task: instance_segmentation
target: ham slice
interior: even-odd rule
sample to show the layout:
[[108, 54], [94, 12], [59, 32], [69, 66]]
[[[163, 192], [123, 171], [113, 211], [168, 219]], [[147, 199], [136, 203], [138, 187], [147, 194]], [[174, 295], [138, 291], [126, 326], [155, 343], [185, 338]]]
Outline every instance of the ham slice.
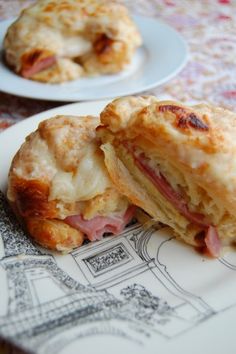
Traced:
[[214, 257], [218, 257], [220, 253], [221, 245], [218, 233], [216, 227], [212, 225], [208, 222], [203, 214], [190, 211], [187, 202], [179, 192], [173, 189], [171, 185], [162, 174], [158, 169], [157, 165], [154, 170], [149, 164], [150, 160], [143, 152], [138, 153], [136, 148], [125, 141], [123, 144], [132, 155], [134, 159], [136, 165], [151, 181], [156, 187], [159, 192], [179, 211], [179, 213], [192, 223], [202, 228], [206, 231], [204, 240], [203, 241], [206, 248], [210, 256]]
[[205, 220], [204, 215], [197, 213], [191, 212], [188, 207], [187, 202], [183, 198], [180, 193], [174, 190], [164, 176], [160, 172], [153, 169], [147, 164], [148, 159], [145, 158], [142, 153], [137, 159], [134, 155], [136, 165], [147, 175], [152, 182], [157, 188], [160, 193], [184, 216], [191, 222], [196, 224], [201, 227], [207, 227], [208, 224]]
[[104, 233], [111, 233], [115, 235], [119, 234], [132, 219], [134, 216], [135, 210], [135, 206], [130, 206], [123, 215], [119, 216], [97, 216], [89, 220], [84, 219], [82, 215], [75, 215], [69, 216], [63, 220], [64, 222], [77, 229], [84, 233], [90, 241], [101, 240]]
[[207, 230], [206, 235], [204, 241], [209, 255], [216, 258], [220, 256], [221, 247], [221, 243], [219, 237], [216, 227], [210, 225]]
[[44, 56], [37, 54], [39, 55], [34, 54], [27, 58], [23, 58], [22, 64], [21, 75], [26, 78], [30, 78], [31, 77], [35, 74], [50, 67], [51, 66], [56, 63], [56, 56], [52, 55], [43, 57]]

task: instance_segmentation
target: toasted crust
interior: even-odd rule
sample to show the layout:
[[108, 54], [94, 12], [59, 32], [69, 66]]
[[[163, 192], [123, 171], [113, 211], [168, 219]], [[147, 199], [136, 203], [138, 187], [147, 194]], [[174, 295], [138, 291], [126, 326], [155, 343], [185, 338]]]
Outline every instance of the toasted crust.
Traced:
[[24, 223], [32, 237], [41, 245], [54, 249], [66, 249], [80, 245], [83, 239], [80, 232], [74, 230], [71, 234], [71, 229], [62, 221], [68, 216], [81, 214], [87, 219], [91, 219], [97, 215], [106, 216], [113, 213], [123, 213], [128, 205], [127, 199], [119, 194], [112, 183], [105, 168], [103, 154], [99, 147], [99, 143], [95, 134], [95, 128], [99, 123], [99, 119], [91, 116], [82, 117], [70, 116], [57, 116], [40, 123], [37, 130], [29, 135], [24, 143], [16, 154], [12, 162], [9, 175], [7, 196], [15, 212]]
[[84, 235], [80, 231], [76, 230], [68, 225], [62, 221], [53, 219], [51, 220], [32, 217], [33, 218], [26, 218], [25, 220], [26, 226], [30, 234], [37, 243], [44, 247], [54, 250], [67, 252], [76, 247], [81, 246], [84, 240]]
[[[114, 101], [101, 113], [101, 120], [103, 127], [98, 129], [105, 144], [103, 148], [106, 156], [106, 164], [113, 181], [122, 192], [130, 198], [134, 203], [138, 192], [139, 198], [135, 202], [153, 217], [171, 226], [175, 231], [178, 237], [193, 245], [198, 245], [195, 236], [202, 230], [189, 222], [158, 192], [154, 189], [152, 184], [138, 169], [130, 155], [124, 148], [123, 142], [127, 141], [140, 149], [152, 161], [156, 163], [165, 177], [175, 189], [184, 192], [192, 211], [201, 213], [206, 216], [210, 223], [217, 226], [218, 233], [224, 244], [235, 242], [236, 228], [236, 220], [234, 211], [236, 206], [236, 114], [224, 109], [203, 104], [192, 107], [188, 107], [177, 102], [170, 101], [154, 102], [140, 109], [143, 98], [136, 97], [138, 110], [134, 110], [130, 105], [130, 98]], [[121, 162], [125, 167], [125, 171], [120, 170], [119, 179], [115, 177], [117, 167]], [[129, 184], [131, 176], [139, 186], [131, 189]], [[113, 151], [113, 161], [116, 157], [116, 167], [109, 158], [111, 147]], [[122, 105], [125, 110], [125, 120], [122, 115]], [[155, 211], [153, 207], [153, 201], [155, 205]]]
[[[19, 17], [9, 28], [5, 37], [4, 44], [6, 63], [17, 73], [27, 78], [38, 81], [56, 83], [76, 79], [82, 76], [119, 72], [130, 62], [136, 48], [141, 45], [141, 37], [125, 6], [114, 1], [102, 0], [61, 0], [57, 1], [47, 0], [38, 0], [36, 3], [24, 10]], [[31, 71], [32, 67], [40, 67], [39, 72]]]
[[140, 97], [132, 96], [125, 96], [127, 97], [122, 97], [114, 100], [106, 106], [104, 110], [101, 112], [100, 117], [102, 125], [106, 127], [114, 133], [126, 128], [133, 116], [134, 115], [143, 108], [148, 106], [153, 103], [157, 102], [157, 98], [154, 96], [138, 96]]
[[49, 150], [51, 151], [53, 156], [56, 160], [56, 164], [65, 171], [72, 172], [76, 169], [80, 160], [84, 155], [89, 144], [96, 140], [95, 129], [99, 123], [99, 118], [88, 116], [84, 117], [62, 116], [57, 116], [57, 117], [43, 121], [39, 124], [38, 131], [40, 138], [46, 142]]
[[11, 186], [14, 190], [15, 196], [15, 202], [21, 216], [24, 217], [36, 216], [44, 218], [53, 218], [57, 216], [56, 201], [48, 201], [49, 193], [49, 184], [45, 183], [41, 180], [29, 180], [12, 176], [11, 179]]

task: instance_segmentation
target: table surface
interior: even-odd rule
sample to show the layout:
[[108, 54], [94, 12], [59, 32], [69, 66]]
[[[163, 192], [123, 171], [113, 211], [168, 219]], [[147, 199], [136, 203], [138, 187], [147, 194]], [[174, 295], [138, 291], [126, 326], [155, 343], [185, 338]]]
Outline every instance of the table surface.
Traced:
[[[184, 102], [208, 102], [234, 110], [236, 105], [236, 0], [132, 0], [124, 1], [133, 13], [149, 16], [153, 16], [163, 20], [180, 32], [187, 42], [190, 50], [190, 57], [188, 62], [184, 69], [174, 78], [167, 83], [150, 91], [146, 92], [158, 96], [167, 95], [176, 100]], [[65, 103], [52, 102], [36, 100], [18, 97], [0, 92], [0, 131], [32, 115]], [[33, 0], [0, 0], [0, 21], [18, 15], [21, 9], [33, 3]]]

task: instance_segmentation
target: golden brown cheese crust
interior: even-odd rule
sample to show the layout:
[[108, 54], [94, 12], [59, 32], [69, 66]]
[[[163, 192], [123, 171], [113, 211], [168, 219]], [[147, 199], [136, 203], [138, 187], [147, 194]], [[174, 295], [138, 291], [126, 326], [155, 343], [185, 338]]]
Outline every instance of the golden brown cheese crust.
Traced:
[[[152, 160], [158, 163], [162, 173], [176, 190], [183, 191], [193, 211], [203, 213], [212, 224], [218, 227], [219, 236], [225, 244], [235, 242], [236, 220], [234, 211], [236, 207], [236, 114], [224, 109], [203, 104], [190, 107], [171, 101], [157, 101], [140, 108], [143, 98], [135, 97], [139, 109], [135, 110], [130, 103], [135, 99], [129, 97], [116, 100], [107, 106], [101, 114], [101, 120], [103, 127], [98, 129], [105, 144], [103, 148], [106, 158], [106, 165], [118, 188], [134, 202], [144, 209], [148, 211], [151, 216], [171, 226], [184, 241], [193, 245], [197, 244], [195, 237], [199, 231], [199, 227], [190, 225], [180, 213], [176, 213], [170, 203], [154, 190], [151, 184], [137, 168], [122, 144], [125, 140], [140, 148]], [[127, 171], [139, 186], [133, 190], [128, 185]], [[115, 178], [119, 164], [111, 165], [115, 155], [123, 166], [119, 171], [119, 179]], [[122, 106], [126, 108], [125, 119], [122, 115]], [[153, 200], [156, 204], [156, 209], [153, 208]]]
[[28, 136], [12, 161], [9, 175], [7, 196], [14, 210], [24, 222], [30, 234], [38, 243], [49, 248], [60, 250], [68, 250], [83, 243], [84, 235], [75, 229], [71, 232], [71, 228], [63, 222], [64, 218], [71, 215], [82, 214], [85, 219], [91, 219], [97, 215], [108, 216], [114, 213], [123, 213], [128, 205], [127, 199], [119, 194], [112, 184], [105, 168], [103, 154], [99, 147], [99, 143], [95, 134], [95, 129], [99, 123], [99, 119], [91, 116], [82, 117], [70, 116], [57, 116], [40, 123], [37, 130]]
[[[130, 62], [137, 47], [141, 45], [141, 37], [125, 6], [114, 1], [102, 0], [61, 0], [57, 1], [47, 0], [38, 0], [37, 2], [23, 11], [20, 16], [9, 28], [5, 37], [4, 44], [6, 62], [17, 73], [30, 79], [45, 82], [56, 83], [76, 79], [82, 76], [115, 73], [119, 72]], [[30, 69], [40, 67], [39, 72]]]
[[132, 96], [125, 96], [127, 97], [122, 97], [114, 100], [106, 106], [104, 110], [100, 113], [101, 122], [103, 126], [107, 126], [113, 133], [121, 131], [123, 129], [125, 129], [134, 115], [143, 108], [153, 103], [157, 102], [157, 98], [154, 96], [138, 96], [140, 97]]
[[27, 229], [29, 233], [35, 241], [44, 247], [54, 250], [67, 252], [73, 248], [81, 246], [84, 240], [84, 236], [83, 233], [73, 228], [60, 220], [52, 219], [44, 219], [33, 217], [25, 219], [25, 224]]

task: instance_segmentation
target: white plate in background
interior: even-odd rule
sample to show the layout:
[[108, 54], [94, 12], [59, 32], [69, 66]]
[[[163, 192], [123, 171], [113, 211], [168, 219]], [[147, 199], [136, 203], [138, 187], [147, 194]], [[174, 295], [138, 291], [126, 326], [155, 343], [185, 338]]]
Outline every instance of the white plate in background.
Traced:
[[[81, 100], [97, 100], [137, 93], [153, 88], [166, 82], [175, 76], [184, 66], [187, 60], [187, 47], [185, 42], [181, 35], [172, 28], [164, 23], [153, 18], [138, 16], [133, 17], [141, 33], [143, 40], [143, 46], [137, 50], [131, 63], [125, 70], [118, 74], [112, 75], [104, 75], [99, 77], [85, 78], [61, 84], [47, 84], [25, 79], [17, 75], [6, 66], [1, 57], [0, 64], [0, 90], [20, 96], [39, 99], [71, 102]], [[3, 50], [2, 43], [7, 29], [13, 20], [0, 21], [0, 41], [1, 45], [0, 50]]]

